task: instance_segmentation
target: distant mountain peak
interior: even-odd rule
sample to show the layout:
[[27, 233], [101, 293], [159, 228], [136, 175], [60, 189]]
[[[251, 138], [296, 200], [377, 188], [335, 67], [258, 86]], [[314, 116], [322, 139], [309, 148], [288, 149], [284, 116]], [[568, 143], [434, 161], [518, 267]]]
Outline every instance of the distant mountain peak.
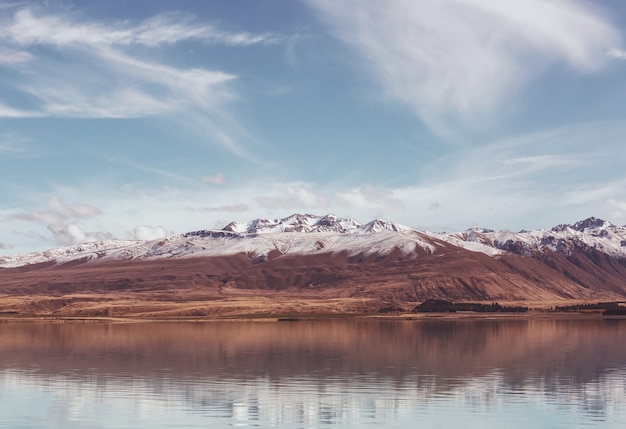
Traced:
[[591, 217], [581, 220], [577, 222], [572, 225], [568, 224], [561, 224], [556, 226], [551, 229], [554, 232], [561, 232], [570, 229], [581, 232], [593, 233], [596, 232], [596, 233], [611, 227], [615, 227], [613, 224], [600, 218], [592, 216]]
[[591, 229], [602, 229], [613, 225], [609, 222], [602, 219], [598, 218], [592, 216], [586, 219], [577, 222], [571, 227], [574, 229], [582, 232]]
[[351, 218], [342, 218], [330, 213], [323, 216], [296, 213], [281, 219], [258, 218], [247, 222], [231, 222], [220, 230], [199, 230], [152, 241], [122, 241], [118, 240], [86, 243], [80, 245], [29, 254], [0, 257], [0, 267], [15, 266], [54, 261], [62, 264], [72, 260], [111, 260], [211, 255], [249, 254], [266, 255], [277, 249], [280, 253], [311, 253], [348, 251], [352, 253], [363, 252], [389, 253], [395, 248], [400, 248], [407, 254], [413, 254], [416, 248], [431, 254], [445, 248], [444, 242], [473, 252], [495, 256], [510, 253], [528, 256], [545, 252], [555, 252], [568, 257], [579, 248], [587, 252], [600, 252], [626, 261], [626, 227], [616, 226], [602, 219], [590, 217], [572, 225], [562, 224], [548, 230], [521, 231], [517, 233], [505, 230], [497, 231], [480, 228], [471, 228], [464, 232], [452, 233], [439, 233], [419, 232], [405, 226], [381, 219], [362, 224]]
[[[10, 295], [62, 293], [78, 295], [84, 292], [103, 294], [121, 290], [144, 296], [152, 302], [155, 291], [163, 291], [163, 296], [176, 290], [176, 300], [188, 291], [194, 300], [193, 315], [197, 315], [195, 301], [206, 295], [206, 314], [214, 314], [211, 301], [252, 296], [267, 298], [286, 296], [328, 300], [337, 297], [359, 299], [358, 307], [371, 298], [377, 303], [397, 302], [400, 308], [410, 302], [441, 297], [470, 301], [521, 300], [552, 301], [566, 299], [607, 301], [626, 299], [626, 229], [594, 217], [559, 227], [518, 232], [472, 228], [464, 232], [444, 233], [422, 232], [377, 218], [365, 224], [330, 214], [322, 216], [296, 213], [281, 219], [258, 218], [247, 222], [232, 222], [220, 230], [200, 230], [153, 240], [101, 241], [28, 254], [0, 257], [1, 293]], [[81, 316], [92, 308], [102, 311], [100, 306], [77, 305], [67, 300], [45, 300], [53, 315], [61, 311]], [[30, 313], [37, 306], [29, 299], [24, 308]], [[103, 264], [89, 269], [73, 268], [84, 264]], [[141, 314], [156, 306], [141, 303]], [[293, 305], [306, 311], [308, 306]], [[280, 311], [287, 306], [280, 302]]]
[[[256, 219], [246, 223], [238, 222], [232, 222], [224, 227], [223, 231], [252, 234], [302, 232], [300, 233], [320, 232], [351, 233], [368, 232], [375, 232], [373, 231], [363, 231], [360, 223], [350, 218], [340, 218], [333, 214], [329, 214], [322, 216], [296, 213], [284, 218], [271, 220], [263, 218]], [[387, 228], [381, 230], [395, 230]]]
[[361, 229], [364, 232], [374, 233], [377, 232], [387, 231], [400, 232], [409, 228], [384, 220], [380, 219], [376, 219], [364, 225]]

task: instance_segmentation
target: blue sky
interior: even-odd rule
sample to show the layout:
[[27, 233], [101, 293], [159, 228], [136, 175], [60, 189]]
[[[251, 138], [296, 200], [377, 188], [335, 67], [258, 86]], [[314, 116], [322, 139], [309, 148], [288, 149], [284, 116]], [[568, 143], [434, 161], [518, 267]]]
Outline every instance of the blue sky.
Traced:
[[455, 231], [474, 226], [513, 230], [549, 227], [595, 215], [619, 224], [626, 224], [626, 6], [622, 1], [530, 0], [515, 3], [484, 0], [313, 0], [80, 1], [0, 2], [0, 254], [45, 249], [103, 238], [146, 239], [198, 229], [221, 227], [231, 220], [284, 217], [297, 212], [350, 216], [364, 223], [378, 216], [424, 230]]

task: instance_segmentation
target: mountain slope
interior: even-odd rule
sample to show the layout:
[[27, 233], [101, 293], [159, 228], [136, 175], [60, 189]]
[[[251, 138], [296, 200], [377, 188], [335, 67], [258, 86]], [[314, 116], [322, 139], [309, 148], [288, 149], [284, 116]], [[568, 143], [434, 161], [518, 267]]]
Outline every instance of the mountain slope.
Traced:
[[[257, 312], [307, 312], [314, 301], [316, 311], [374, 311], [389, 306], [410, 309], [416, 303], [431, 298], [443, 298], [455, 301], [508, 301], [543, 302], [565, 300], [612, 300], [626, 298], [626, 229], [595, 218], [546, 230], [517, 232], [472, 229], [461, 233], [441, 234], [420, 232], [394, 223], [378, 220], [362, 225], [353, 220], [332, 216], [295, 215], [277, 220], [258, 219], [247, 223], [231, 223], [221, 230], [202, 230], [153, 241], [111, 241], [92, 243], [44, 252], [0, 258], [0, 311], [13, 311], [58, 314], [128, 314], [169, 315], [189, 311], [191, 301], [194, 315], [224, 313], [224, 305], [235, 313], [251, 311], [250, 300], [269, 300]], [[14, 297], [31, 297], [27, 304]], [[235, 301], [241, 308], [232, 310]]]
[[562, 276], [588, 290], [605, 290], [621, 294], [626, 280], [626, 228], [617, 226], [603, 220], [592, 217], [571, 225], [562, 224], [549, 230], [525, 231], [514, 233], [508, 231], [470, 230], [464, 233], [451, 234], [441, 238], [463, 247], [482, 246], [493, 250], [493, 254], [508, 260], [507, 255], [517, 255], [538, 261]]

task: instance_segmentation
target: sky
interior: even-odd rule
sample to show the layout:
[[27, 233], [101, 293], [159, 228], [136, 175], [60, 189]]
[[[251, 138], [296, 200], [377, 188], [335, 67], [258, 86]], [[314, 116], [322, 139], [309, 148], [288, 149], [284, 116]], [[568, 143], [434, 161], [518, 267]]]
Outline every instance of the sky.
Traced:
[[177, 233], [222, 227], [231, 221], [283, 218], [294, 213], [333, 214], [365, 223], [377, 217], [428, 231], [460, 231], [474, 226], [513, 230], [545, 228], [594, 216], [626, 225], [626, 4], [620, 0], [527, 0], [523, 2], [497, 2], [489, 0], [154, 0], [84, 0], [8, 1], [0, 2], [0, 255], [36, 251], [101, 239], [155, 239]]

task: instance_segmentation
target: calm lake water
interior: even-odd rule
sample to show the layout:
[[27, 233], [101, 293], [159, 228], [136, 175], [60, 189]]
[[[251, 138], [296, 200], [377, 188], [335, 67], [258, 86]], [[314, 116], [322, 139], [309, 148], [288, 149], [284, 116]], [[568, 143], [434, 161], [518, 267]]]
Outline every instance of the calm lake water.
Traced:
[[268, 427], [293, 428], [543, 428], [626, 428], [626, 320], [545, 320], [483, 321], [326, 321], [278, 323], [259, 323], [33, 324], [0, 324], [0, 428], [193, 428]]

